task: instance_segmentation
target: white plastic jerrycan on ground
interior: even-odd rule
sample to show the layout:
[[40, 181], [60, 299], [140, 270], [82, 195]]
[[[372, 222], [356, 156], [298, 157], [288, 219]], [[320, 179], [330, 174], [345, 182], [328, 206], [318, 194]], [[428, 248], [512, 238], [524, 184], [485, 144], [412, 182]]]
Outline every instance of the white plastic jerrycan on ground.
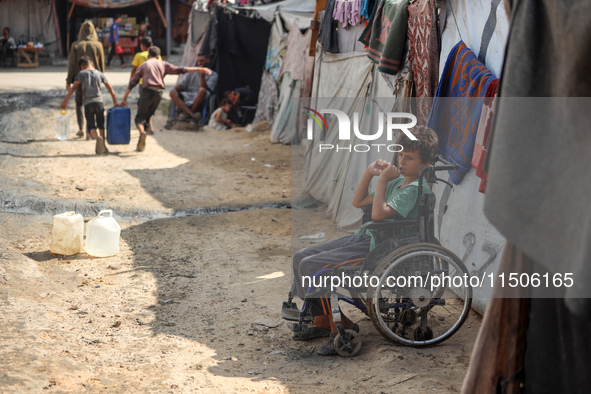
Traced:
[[67, 212], [53, 216], [52, 238], [50, 246], [50, 251], [55, 254], [65, 255], [68, 256], [76, 254], [82, 250], [84, 230], [84, 220], [81, 214], [77, 214], [74, 212]]
[[86, 252], [90, 255], [96, 257], [106, 257], [116, 255], [119, 251], [119, 243], [121, 228], [117, 221], [112, 217], [113, 213], [112, 210], [101, 210], [96, 217], [88, 222], [86, 232]]
[[69, 117], [66, 113], [66, 109], [62, 109], [60, 115], [58, 115], [57, 122], [57, 129], [56, 133], [58, 141], [59, 140], [67, 140], [69, 137], [70, 131], [69, 129], [70, 125], [70, 121]]

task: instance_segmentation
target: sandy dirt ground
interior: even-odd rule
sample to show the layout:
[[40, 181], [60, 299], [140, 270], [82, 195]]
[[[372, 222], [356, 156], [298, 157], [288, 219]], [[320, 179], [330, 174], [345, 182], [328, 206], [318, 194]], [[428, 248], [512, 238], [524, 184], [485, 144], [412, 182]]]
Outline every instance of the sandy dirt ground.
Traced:
[[[311, 243], [299, 237], [325, 231], [327, 240], [346, 235], [334, 227], [323, 206], [308, 205], [296, 184], [292, 189], [292, 163], [302, 162], [297, 152], [292, 159], [290, 147], [269, 144], [269, 128], [260, 124], [255, 131], [197, 131], [189, 122], [165, 132], [165, 99], [155, 119], [155, 136], [148, 136], [146, 152], [134, 152], [138, 131], [132, 128], [132, 144], [109, 146], [110, 155], [94, 156], [94, 142], [76, 139], [58, 142], [55, 136], [57, 109], [65, 92], [44, 81], [64, 79], [65, 70], [50, 67], [40, 73], [1, 72], [2, 79], [27, 80], [21, 88], [1, 87], [0, 100], [7, 109], [0, 113], [0, 352], [0, 392], [300, 392], [319, 390], [326, 392], [459, 392], [481, 319], [473, 312], [459, 332], [443, 344], [423, 350], [397, 346], [382, 339], [362, 312], [346, 308], [347, 315], [360, 324], [363, 347], [355, 358], [319, 357], [314, 351], [326, 340], [294, 341], [279, 312], [291, 284], [290, 254]], [[95, 258], [83, 253], [68, 257], [50, 254], [52, 215], [72, 209], [82, 213], [88, 220], [103, 208], [113, 209], [122, 227], [120, 253], [115, 257]], [[127, 71], [117, 70], [107, 74], [114, 82], [119, 98], [123, 92]], [[137, 92], [128, 99], [134, 116]], [[72, 130], [76, 130], [72, 100], [70, 108]], [[26, 109], [27, 99], [35, 105]]]

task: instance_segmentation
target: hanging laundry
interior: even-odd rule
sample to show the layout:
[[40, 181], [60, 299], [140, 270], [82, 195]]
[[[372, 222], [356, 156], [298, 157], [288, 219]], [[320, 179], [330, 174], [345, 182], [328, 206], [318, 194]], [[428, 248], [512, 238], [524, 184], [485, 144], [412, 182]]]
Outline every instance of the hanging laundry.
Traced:
[[299, 27], [299, 19], [295, 18], [293, 22], [292, 27], [287, 37], [287, 48], [285, 54], [278, 76], [279, 81], [285, 72], [290, 72], [292, 80], [303, 80], [307, 61], [311, 58], [308, 53], [309, 46], [312, 30], [308, 28], [306, 34], [302, 34]]
[[475, 146], [472, 161], [472, 165], [476, 170], [476, 174], [481, 180], [479, 187], [479, 192], [484, 193], [486, 186], [487, 174], [484, 169], [484, 164], [486, 160], [486, 156], [489, 142], [492, 135], [492, 131], [494, 119], [494, 114], [496, 109], [497, 91], [499, 79], [495, 79], [489, 83], [486, 91], [478, 128], [476, 135]]
[[409, 0], [382, 0], [369, 22], [360, 39], [362, 43], [368, 46], [368, 56], [374, 63], [378, 64], [378, 70], [385, 73], [392, 74], [396, 74], [402, 65], [405, 49], [405, 45], [407, 36], [408, 8]]
[[408, 20], [408, 30], [409, 50], [408, 55], [413, 72], [417, 101], [417, 117], [418, 123], [422, 125], [426, 124], [437, 87], [439, 71], [440, 47], [438, 39], [436, 14], [437, 10], [435, 6], [434, 0], [416, 0], [408, 6], [409, 19]]
[[287, 47], [286, 38], [287, 34], [284, 29], [280, 14], [278, 12], [275, 16], [275, 21], [272, 25], [271, 30], [271, 34], [267, 49], [265, 69], [270, 72], [274, 79], [277, 79]]
[[361, 13], [360, 15], [361, 0], [336, 0], [333, 13], [332, 15], [334, 20], [342, 23], [342, 27], [346, 29], [349, 25], [352, 26], [358, 26], [361, 22]]
[[322, 46], [324, 52], [338, 53], [338, 45], [336, 31], [338, 24], [332, 17], [336, 0], [327, 0], [326, 5], [323, 16], [321, 21], [320, 30], [318, 36], [318, 40]]
[[278, 103], [278, 93], [277, 84], [274, 78], [270, 72], [264, 71], [262, 76], [257, 107], [253, 123], [256, 123], [266, 119], [271, 126], [274, 122], [275, 114], [275, 110]]
[[375, 8], [376, 2], [376, 0], [363, 0], [361, 1], [360, 12], [361, 16], [367, 20], [370, 20], [371, 17]]
[[450, 171], [451, 181], [455, 184], [459, 184], [465, 175], [469, 171], [474, 150], [476, 132], [482, 110], [483, 98], [490, 82], [497, 78], [477, 58], [475, 54], [461, 41], [451, 50], [445, 64], [427, 126], [435, 130], [439, 139], [438, 152], [444, 156], [447, 160], [458, 165], [459, 169], [455, 171]]

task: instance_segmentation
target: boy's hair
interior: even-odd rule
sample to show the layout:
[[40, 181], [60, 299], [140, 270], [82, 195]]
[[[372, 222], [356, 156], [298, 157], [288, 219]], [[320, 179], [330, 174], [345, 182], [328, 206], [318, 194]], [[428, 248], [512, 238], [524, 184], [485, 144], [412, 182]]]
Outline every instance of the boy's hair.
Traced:
[[148, 56], [151, 58], [157, 58], [160, 56], [161, 52], [159, 48], [155, 46], [150, 46], [148, 50]]
[[422, 163], [433, 163], [435, 159], [435, 156], [438, 145], [438, 138], [435, 132], [430, 128], [420, 125], [418, 125], [408, 130], [418, 139], [416, 141], [409, 138], [405, 133], [401, 132], [397, 139], [396, 143], [403, 146], [404, 151], [411, 152], [418, 152]]
[[221, 100], [220, 107], [225, 105], [228, 104], [232, 105], [232, 102], [227, 98], [225, 98]]
[[153, 42], [151, 38], [152, 37], [146, 36], [141, 39], [140, 43], [146, 47], [149, 48], [151, 47]]
[[3, 31], [6, 30], [7, 30], [8, 33], [10, 33], [10, 28], [9, 27], [5, 27], [3, 30]]
[[78, 63], [78, 67], [81, 69], [83, 66], [87, 68], [90, 63], [91, 62], [89, 57], [87, 56], [83, 56], [79, 58]]
[[114, 21], [120, 18], [121, 18], [121, 14], [115, 14], [114, 18], [113, 19]]

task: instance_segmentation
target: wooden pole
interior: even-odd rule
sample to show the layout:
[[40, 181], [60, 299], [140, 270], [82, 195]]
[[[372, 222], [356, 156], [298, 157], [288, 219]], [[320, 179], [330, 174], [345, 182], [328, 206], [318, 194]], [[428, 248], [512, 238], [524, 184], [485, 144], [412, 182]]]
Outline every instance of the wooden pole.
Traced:
[[75, 5], [75, 3], [72, 3], [72, 5], [68, 14], [68, 19], [70, 19], [72, 15]]
[[316, 44], [318, 37], [320, 25], [320, 21], [318, 20], [320, 11], [324, 10], [326, 7], [326, 0], [316, 0], [315, 10], [313, 15], [313, 19], [311, 22], [310, 28], [312, 32], [311, 35], [311, 39], [309, 47], [309, 56], [314, 57], [316, 53], [315, 51], [316, 47]]
[[63, 50], [63, 43], [61, 42], [61, 38], [59, 26], [59, 20], [57, 15], [56, 4], [56, 0], [52, 0], [52, 11], [54, 19], [55, 29], [56, 27], [56, 33], [59, 45], [60, 55], [64, 57], [65, 53]]
[[155, 5], [163, 23], [165, 28], [168, 28], [168, 25], [166, 19], [160, 6], [157, 0], [154, 0]]

